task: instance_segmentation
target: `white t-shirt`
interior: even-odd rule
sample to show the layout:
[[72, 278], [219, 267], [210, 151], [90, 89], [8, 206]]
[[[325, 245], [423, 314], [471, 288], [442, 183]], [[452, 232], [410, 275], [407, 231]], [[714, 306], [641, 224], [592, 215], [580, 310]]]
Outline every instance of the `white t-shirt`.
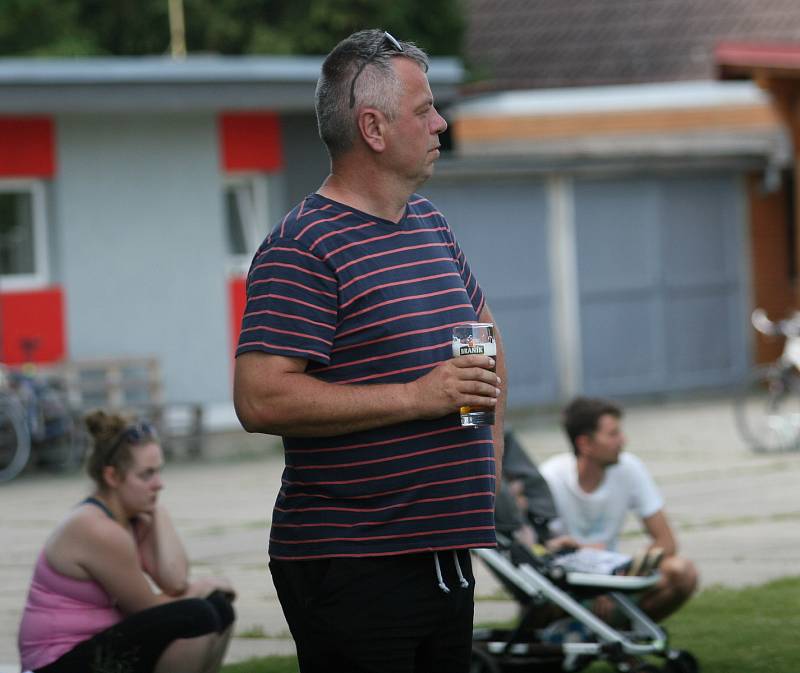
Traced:
[[555, 500], [559, 521], [555, 522], [554, 532], [570, 535], [582, 544], [601, 543], [608, 549], [615, 549], [628, 512], [633, 511], [642, 519], [651, 516], [663, 508], [663, 499], [653, 479], [639, 458], [627, 452], [622, 452], [618, 463], [606, 469], [604, 479], [593, 493], [585, 493], [578, 484], [576, 458], [573, 454], [563, 453], [550, 458], [541, 465], [540, 471], [546, 480]]

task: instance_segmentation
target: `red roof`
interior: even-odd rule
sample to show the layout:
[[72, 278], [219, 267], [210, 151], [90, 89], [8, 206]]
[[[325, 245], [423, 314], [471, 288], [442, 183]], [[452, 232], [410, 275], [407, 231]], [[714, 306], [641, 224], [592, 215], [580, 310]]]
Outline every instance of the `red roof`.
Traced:
[[722, 42], [715, 48], [714, 54], [719, 76], [724, 79], [734, 79], [749, 78], [758, 73], [766, 73], [779, 76], [796, 78], [800, 77], [800, 43], [766, 43]]

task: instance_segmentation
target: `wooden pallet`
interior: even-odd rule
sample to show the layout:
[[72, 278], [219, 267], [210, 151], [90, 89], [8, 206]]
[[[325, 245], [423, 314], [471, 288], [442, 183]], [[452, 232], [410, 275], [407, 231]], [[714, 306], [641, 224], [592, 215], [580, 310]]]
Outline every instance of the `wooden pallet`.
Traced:
[[157, 428], [165, 454], [172, 456], [181, 444], [189, 455], [200, 455], [203, 451], [204, 434], [202, 405], [194, 402], [166, 402], [164, 394], [160, 364], [156, 357], [131, 357], [127, 358], [104, 358], [68, 361], [60, 366], [57, 375], [62, 379], [70, 406], [76, 413], [83, 414], [97, 408], [147, 419]]

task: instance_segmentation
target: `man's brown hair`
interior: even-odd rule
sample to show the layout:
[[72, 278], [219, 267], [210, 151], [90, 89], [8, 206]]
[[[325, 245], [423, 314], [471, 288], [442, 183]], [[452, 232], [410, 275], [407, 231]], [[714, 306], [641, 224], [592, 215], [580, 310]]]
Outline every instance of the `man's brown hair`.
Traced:
[[605, 415], [610, 415], [618, 419], [622, 417], [623, 413], [620, 407], [611, 401], [600, 398], [577, 397], [566, 406], [562, 415], [562, 425], [569, 438], [576, 456], [578, 455], [577, 438], [583, 435], [591, 435], [597, 430], [600, 418]]

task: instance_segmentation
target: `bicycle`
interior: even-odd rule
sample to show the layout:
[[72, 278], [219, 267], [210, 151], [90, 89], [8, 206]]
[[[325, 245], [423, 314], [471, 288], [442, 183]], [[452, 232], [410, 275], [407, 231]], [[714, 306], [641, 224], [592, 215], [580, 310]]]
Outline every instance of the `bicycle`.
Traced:
[[736, 423], [742, 437], [754, 452], [777, 452], [800, 450], [800, 312], [796, 312], [789, 318], [776, 322], [769, 319], [763, 309], [756, 309], [751, 316], [752, 327], [765, 335], [785, 337], [783, 352], [779, 359], [772, 363], [755, 367], [736, 397], [734, 406]]
[[6, 389], [5, 373], [0, 369], [0, 482], [9, 481], [18, 475], [26, 466], [29, 460], [31, 447], [30, 442], [30, 437], [25, 419], [25, 412], [21, 401]]
[[20, 474], [34, 456], [37, 464], [52, 467], [60, 471], [75, 468], [81, 463], [89, 440], [67, 406], [65, 393], [56, 382], [5, 368], [0, 365], [0, 483], [11, 480]]

